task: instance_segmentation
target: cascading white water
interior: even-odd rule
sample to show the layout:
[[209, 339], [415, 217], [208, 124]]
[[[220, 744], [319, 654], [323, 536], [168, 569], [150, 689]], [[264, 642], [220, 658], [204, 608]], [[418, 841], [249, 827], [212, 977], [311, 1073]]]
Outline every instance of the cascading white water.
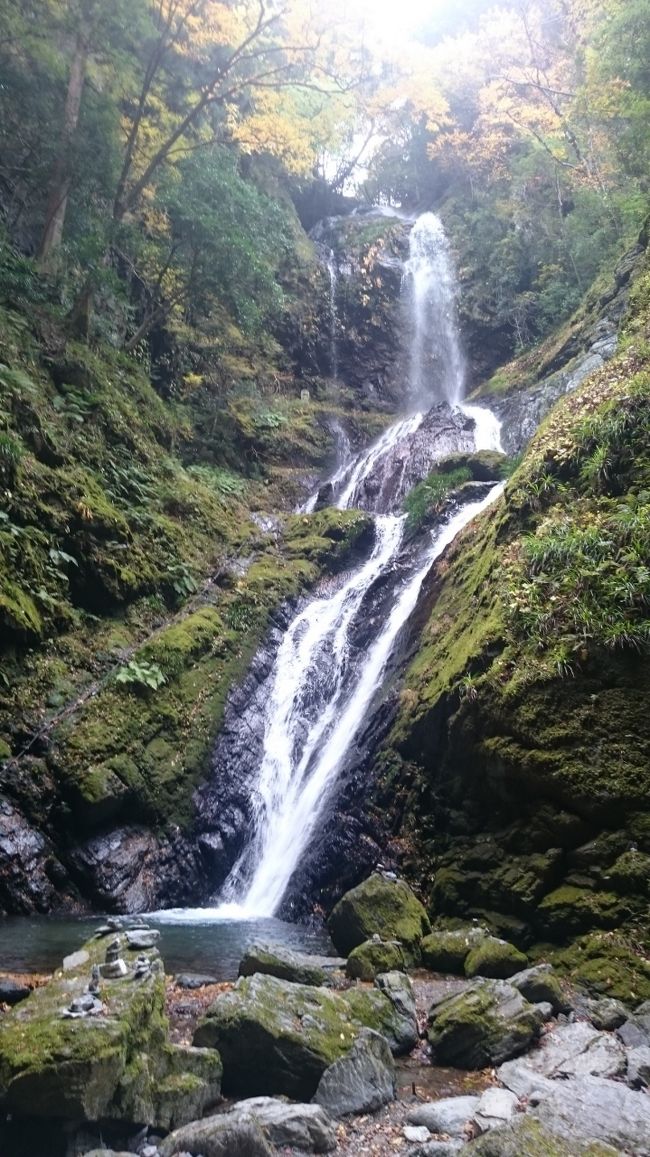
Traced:
[[338, 269], [334, 251], [329, 249], [326, 265], [330, 284], [329, 300], [330, 342], [330, 369], [331, 375], [334, 379], [338, 379], [338, 355], [337, 312], [336, 299], [338, 279]]
[[449, 244], [440, 219], [429, 211], [419, 217], [410, 233], [409, 256], [404, 269], [404, 282], [412, 330], [410, 358], [410, 390], [412, 403], [418, 407], [431, 404], [433, 400], [444, 401], [455, 407], [461, 401], [464, 390], [465, 367], [457, 332], [455, 316], [458, 289]]
[[[309, 844], [341, 772], [366, 721], [401, 631], [415, 607], [423, 580], [435, 559], [462, 528], [497, 496], [498, 487], [482, 500], [464, 506], [418, 554], [400, 563], [406, 575], [395, 586], [393, 606], [385, 620], [373, 621], [370, 588], [397, 565], [403, 545], [404, 516], [399, 512], [405, 484], [399, 474], [405, 470], [411, 438], [424, 428], [425, 411], [439, 401], [460, 409], [475, 422], [476, 448], [500, 449], [499, 421], [480, 407], [462, 405], [464, 365], [455, 323], [457, 287], [447, 241], [439, 219], [428, 212], [413, 227], [403, 281], [404, 293], [412, 321], [412, 339], [409, 402], [415, 411], [394, 424], [355, 461], [341, 465], [329, 482], [338, 490], [337, 506], [344, 509], [359, 506], [371, 511], [391, 511], [376, 518], [376, 542], [370, 558], [331, 593], [311, 600], [295, 617], [283, 637], [269, 681], [265, 710], [264, 750], [257, 782], [252, 788], [253, 818], [251, 833], [221, 892], [221, 904], [214, 914], [221, 919], [274, 915]], [[358, 654], [354, 633], [370, 620], [365, 654]], [[335, 283], [330, 270], [333, 310], [335, 306]], [[302, 509], [314, 509], [316, 495]]]

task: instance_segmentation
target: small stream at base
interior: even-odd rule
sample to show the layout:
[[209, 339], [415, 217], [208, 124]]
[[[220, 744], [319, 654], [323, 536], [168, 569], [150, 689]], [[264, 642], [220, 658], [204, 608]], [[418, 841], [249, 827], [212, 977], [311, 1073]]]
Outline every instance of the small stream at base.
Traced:
[[[273, 917], [246, 920], [216, 919], [210, 911], [200, 909], [172, 911], [146, 915], [146, 924], [160, 929], [159, 947], [167, 973], [191, 972], [207, 974], [220, 981], [236, 979], [239, 962], [252, 942], [270, 942], [294, 951], [316, 955], [334, 955], [334, 949], [326, 930], [287, 923]], [[63, 957], [75, 951], [91, 936], [104, 917], [99, 915], [76, 918], [66, 917], [16, 917], [0, 918], [0, 973], [48, 973], [60, 967]], [[130, 918], [124, 917], [127, 927]]]

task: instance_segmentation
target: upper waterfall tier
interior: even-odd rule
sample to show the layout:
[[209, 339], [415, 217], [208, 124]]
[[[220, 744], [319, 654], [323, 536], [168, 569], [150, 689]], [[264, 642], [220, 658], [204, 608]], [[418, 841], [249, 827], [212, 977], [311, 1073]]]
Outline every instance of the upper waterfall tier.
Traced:
[[435, 401], [445, 401], [455, 407], [463, 398], [465, 371], [456, 322], [457, 281], [449, 244], [440, 219], [434, 213], [424, 213], [416, 222], [409, 236], [409, 257], [404, 268], [404, 294], [407, 310], [407, 322], [410, 329], [410, 358], [409, 393], [411, 404], [419, 409], [426, 409]]

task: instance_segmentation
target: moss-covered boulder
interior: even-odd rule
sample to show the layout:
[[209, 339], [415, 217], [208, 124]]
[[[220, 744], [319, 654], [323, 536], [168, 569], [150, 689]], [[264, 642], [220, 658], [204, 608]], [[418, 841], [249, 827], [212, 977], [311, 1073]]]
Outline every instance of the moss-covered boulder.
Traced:
[[92, 941], [77, 955], [78, 966], [56, 974], [50, 984], [35, 990], [27, 1000], [0, 1020], [0, 1111], [18, 1117], [35, 1117], [75, 1121], [97, 1121], [109, 1119], [167, 1129], [189, 1121], [220, 1100], [221, 1061], [217, 1052], [171, 1045], [164, 1010], [165, 995], [164, 974], [150, 971], [140, 976], [131, 966], [136, 954], [122, 944], [128, 969], [122, 978], [99, 980], [98, 1006], [88, 1015], [74, 1013], [72, 1002], [86, 999], [91, 966], [104, 960], [106, 941]]
[[558, 977], [549, 963], [543, 963], [512, 975], [508, 978], [511, 985], [517, 989], [531, 1003], [549, 1003], [555, 1013], [568, 1012], [571, 1005], [564, 993]]
[[595, 891], [589, 888], [581, 887], [565, 884], [544, 897], [539, 905], [538, 916], [540, 926], [552, 939], [561, 942], [570, 936], [587, 931], [595, 927], [612, 928], [623, 923], [630, 914], [630, 910], [623, 898], [611, 891]]
[[353, 949], [347, 960], [346, 969], [347, 974], [350, 978], [371, 981], [375, 979], [379, 974], [395, 970], [404, 970], [406, 966], [404, 951], [400, 943], [389, 941], [378, 940], [367, 941]]
[[419, 962], [421, 940], [430, 930], [430, 924], [425, 909], [405, 881], [389, 879], [379, 873], [375, 873], [366, 880], [343, 896], [333, 910], [328, 921], [328, 929], [337, 950], [346, 955], [359, 945], [377, 935], [386, 940], [399, 940], [403, 947], [408, 964]]
[[469, 951], [464, 964], [465, 973], [468, 977], [483, 976], [498, 979], [505, 979], [526, 968], [528, 961], [526, 955], [508, 942], [495, 937], [485, 937]]
[[194, 1033], [195, 1046], [217, 1048], [224, 1062], [224, 1090], [235, 1095], [284, 1094], [293, 1098], [307, 1100], [313, 1096], [324, 1070], [350, 1049], [362, 1027], [371, 1028], [385, 1036], [394, 1051], [398, 1051], [398, 1040], [402, 1038], [403, 1017], [393, 1001], [378, 989], [354, 989], [344, 993], [284, 981], [268, 975], [256, 974], [239, 980], [232, 990], [217, 998]]
[[464, 975], [465, 961], [471, 950], [477, 946], [485, 937], [485, 932], [479, 928], [469, 926], [456, 930], [435, 930], [421, 941], [421, 954], [423, 966], [433, 971]]
[[433, 1006], [429, 1015], [428, 1039], [433, 1048], [435, 1063], [475, 1070], [500, 1063], [524, 1051], [534, 1040], [542, 1023], [540, 1012], [525, 1000], [521, 993], [506, 982], [486, 979], [477, 981], [463, 992], [452, 996]]
[[577, 938], [570, 947], [556, 952], [552, 958], [554, 965], [563, 973], [569, 975], [574, 982], [596, 996], [609, 996], [633, 1006], [650, 999], [650, 964], [645, 956], [639, 953], [635, 946], [617, 933], [601, 931]]

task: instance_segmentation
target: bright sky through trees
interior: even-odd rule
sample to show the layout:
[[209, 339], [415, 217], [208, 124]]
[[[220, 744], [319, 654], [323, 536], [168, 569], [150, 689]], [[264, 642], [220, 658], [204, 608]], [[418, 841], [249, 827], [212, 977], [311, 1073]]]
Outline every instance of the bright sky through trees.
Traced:
[[350, 8], [352, 12], [361, 14], [369, 30], [383, 39], [399, 40], [410, 34], [434, 14], [440, 0], [350, 0]]

